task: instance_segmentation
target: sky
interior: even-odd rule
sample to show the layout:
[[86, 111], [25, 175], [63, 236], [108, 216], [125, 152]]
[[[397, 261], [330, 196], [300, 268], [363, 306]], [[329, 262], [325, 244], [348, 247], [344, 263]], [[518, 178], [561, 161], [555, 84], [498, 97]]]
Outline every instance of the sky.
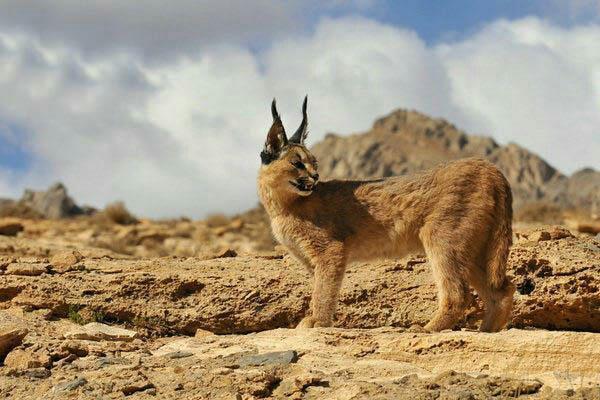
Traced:
[[300, 109], [303, 96], [309, 94], [309, 146], [331, 131], [343, 135], [368, 130], [376, 118], [403, 107], [446, 119], [467, 132], [494, 137], [500, 144], [515, 142], [539, 154], [566, 175], [585, 167], [600, 167], [600, 0], [512, 0], [468, 1], [298, 0], [278, 1], [256, 0], [177, 0], [168, 4], [158, 0], [0, 0], [0, 183], [0, 197], [18, 198], [25, 188], [43, 189], [62, 180], [78, 203], [101, 207], [115, 200], [123, 200], [136, 215], [156, 218], [186, 216], [198, 218], [214, 212], [236, 213], [257, 205], [256, 182], [260, 151], [271, 122], [269, 103], [275, 96], [288, 131], [294, 131], [301, 118]]

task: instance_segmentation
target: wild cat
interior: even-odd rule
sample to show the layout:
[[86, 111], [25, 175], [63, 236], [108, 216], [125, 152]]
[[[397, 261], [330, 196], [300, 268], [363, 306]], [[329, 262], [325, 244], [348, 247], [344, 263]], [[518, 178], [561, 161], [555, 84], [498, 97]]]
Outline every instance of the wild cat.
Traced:
[[274, 100], [271, 107], [273, 121], [262, 152], [258, 183], [259, 196], [270, 218], [273, 232], [277, 240], [314, 275], [314, 285], [309, 312], [297, 327], [326, 327], [332, 325], [345, 269], [348, 262], [384, 257], [401, 257], [411, 252], [425, 252], [431, 264], [438, 292], [438, 309], [424, 328], [430, 332], [452, 328], [462, 317], [470, 296], [470, 285], [477, 291], [485, 306], [481, 331], [493, 332], [502, 329], [509, 320], [513, 302], [514, 286], [506, 275], [506, 263], [512, 240], [512, 198], [510, 186], [503, 174], [493, 164], [481, 159], [467, 159], [456, 161], [410, 176], [362, 181], [340, 180], [319, 181], [318, 162], [304, 144], [307, 134], [307, 97], [302, 106], [303, 119], [297, 131], [288, 139]]

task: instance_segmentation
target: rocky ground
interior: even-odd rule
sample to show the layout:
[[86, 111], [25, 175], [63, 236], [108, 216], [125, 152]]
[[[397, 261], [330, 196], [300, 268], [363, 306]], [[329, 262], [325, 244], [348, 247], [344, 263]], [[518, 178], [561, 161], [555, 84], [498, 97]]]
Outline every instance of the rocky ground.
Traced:
[[[307, 310], [310, 291], [310, 276], [292, 258], [263, 238], [263, 218], [255, 215], [196, 222], [184, 220], [161, 222], [144, 221], [134, 225], [101, 224], [91, 217], [57, 221], [4, 219], [0, 225], [0, 299], [0, 398], [22, 399], [55, 398], [179, 398], [186, 399], [313, 398], [350, 399], [373, 398], [455, 399], [522, 398], [600, 398], [600, 238], [559, 227], [517, 228], [510, 258], [510, 272], [518, 287], [514, 316], [509, 330], [496, 334], [475, 333], [481, 311], [476, 298], [457, 330], [433, 334], [421, 333], [411, 325], [425, 323], [435, 308], [435, 292], [426, 259], [422, 255], [350, 266], [343, 286], [335, 329], [291, 330]], [[105, 245], [108, 240], [120, 240], [124, 245]]]

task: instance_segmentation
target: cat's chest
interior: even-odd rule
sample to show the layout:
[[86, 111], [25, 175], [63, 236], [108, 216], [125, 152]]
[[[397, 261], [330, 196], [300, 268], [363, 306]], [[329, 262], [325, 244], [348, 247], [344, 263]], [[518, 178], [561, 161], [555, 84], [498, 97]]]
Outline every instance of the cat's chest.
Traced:
[[279, 243], [285, 246], [291, 247], [295, 247], [298, 236], [294, 221], [282, 218], [274, 218], [271, 222], [272, 231], [275, 238]]

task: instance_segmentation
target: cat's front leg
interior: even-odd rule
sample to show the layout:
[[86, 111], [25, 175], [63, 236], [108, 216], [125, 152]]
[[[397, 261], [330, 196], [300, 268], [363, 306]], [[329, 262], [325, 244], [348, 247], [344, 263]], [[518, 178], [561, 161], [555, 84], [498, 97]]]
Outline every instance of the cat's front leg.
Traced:
[[335, 313], [337, 306], [339, 291], [343, 280], [346, 263], [343, 254], [336, 254], [326, 253], [319, 257], [312, 258], [311, 263], [315, 268], [313, 290], [311, 300], [310, 313], [299, 323], [298, 328], [327, 327], [332, 326]]

